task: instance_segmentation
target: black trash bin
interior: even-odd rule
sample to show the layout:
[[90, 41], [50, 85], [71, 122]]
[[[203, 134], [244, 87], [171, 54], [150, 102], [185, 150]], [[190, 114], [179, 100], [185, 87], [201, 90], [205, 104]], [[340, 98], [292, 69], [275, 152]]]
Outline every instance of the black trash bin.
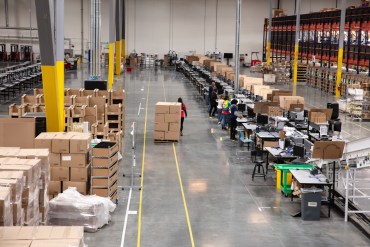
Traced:
[[302, 188], [301, 191], [301, 216], [302, 220], [315, 221], [319, 221], [320, 219], [321, 203], [321, 194], [323, 190], [322, 189], [314, 188]]

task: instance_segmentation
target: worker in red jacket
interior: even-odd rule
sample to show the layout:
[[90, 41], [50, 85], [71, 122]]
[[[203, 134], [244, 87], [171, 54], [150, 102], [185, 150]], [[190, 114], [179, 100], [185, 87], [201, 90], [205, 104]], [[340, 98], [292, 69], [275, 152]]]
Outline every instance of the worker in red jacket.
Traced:
[[182, 98], [180, 96], [178, 99], [178, 103], [181, 103], [181, 123], [180, 132], [182, 137], [183, 135], [183, 125], [185, 117], [187, 117], [187, 111], [186, 106], [183, 102]]

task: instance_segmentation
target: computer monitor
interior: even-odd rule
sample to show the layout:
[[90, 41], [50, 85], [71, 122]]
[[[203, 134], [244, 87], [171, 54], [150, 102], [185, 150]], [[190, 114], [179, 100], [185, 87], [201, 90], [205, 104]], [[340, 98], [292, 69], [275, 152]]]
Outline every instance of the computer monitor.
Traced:
[[246, 111], [246, 104], [238, 104], [237, 107], [238, 107], [238, 111], [242, 112]]
[[260, 125], [267, 125], [268, 123], [269, 117], [266, 115], [258, 115], [257, 118], [257, 124]]
[[247, 107], [247, 115], [249, 118], [253, 118], [257, 115], [253, 112], [255, 111], [250, 107]]
[[233, 53], [224, 53], [224, 58], [227, 59], [232, 59], [233, 57]]
[[305, 155], [305, 147], [302, 145], [295, 145], [293, 148], [293, 155], [299, 157], [303, 158]]

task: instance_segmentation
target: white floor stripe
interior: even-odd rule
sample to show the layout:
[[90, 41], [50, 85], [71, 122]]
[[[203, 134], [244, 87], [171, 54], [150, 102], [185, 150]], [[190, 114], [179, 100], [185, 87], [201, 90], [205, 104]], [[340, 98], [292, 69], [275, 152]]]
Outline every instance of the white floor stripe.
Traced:
[[132, 214], [129, 212], [133, 212], [131, 211], [129, 211], [130, 203], [131, 202], [132, 188], [130, 188], [128, 199], [126, 211], [124, 223], [122, 234], [121, 243], [120, 247], [123, 247], [124, 246], [126, 230], [127, 226], [128, 217], [129, 213]]
[[141, 107], [141, 103], [140, 101], [138, 112], [138, 117], [140, 114], [140, 112], [142, 108]]

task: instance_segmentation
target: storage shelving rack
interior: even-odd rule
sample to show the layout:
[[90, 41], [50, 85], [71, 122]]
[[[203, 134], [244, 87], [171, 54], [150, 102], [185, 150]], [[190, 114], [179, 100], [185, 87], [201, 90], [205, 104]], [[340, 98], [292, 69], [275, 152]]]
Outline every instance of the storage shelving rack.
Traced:
[[[305, 64], [315, 56], [316, 62], [320, 64], [320, 67], [330, 67], [336, 64], [337, 60], [340, 20], [340, 10], [312, 13], [301, 15], [299, 51], [299, 62]], [[345, 64], [347, 71], [352, 68], [358, 72], [367, 71], [370, 77], [370, 42], [369, 38], [370, 34], [370, 7], [360, 7], [362, 8], [346, 9], [346, 19], [344, 41], [344, 53], [343, 64]], [[277, 17], [272, 19], [271, 48], [271, 60], [292, 60], [294, 55], [295, 25], [296, 15], [291, 16]], [[265, 20], [263, 39], [267, 38], [268, 21]], [[267, 49], [266, 48], [266, 40], [263, 40], [263, 57], [266, 58]]]

